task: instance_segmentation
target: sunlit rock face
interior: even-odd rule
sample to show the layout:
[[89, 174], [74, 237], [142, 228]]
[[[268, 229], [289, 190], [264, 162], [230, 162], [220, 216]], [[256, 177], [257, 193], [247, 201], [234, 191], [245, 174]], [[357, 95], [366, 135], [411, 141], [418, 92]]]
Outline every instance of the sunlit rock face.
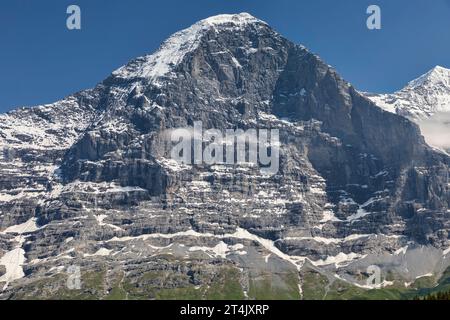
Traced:
[[[0, 257], [15, 255], [16, 259], [0, 260], [0, 298], [18, 298], [26, 297], [169, 298], [175, 294], [198, 298], [270, 298], [304, 298], [309, 269], [320, 273], [330, 282], [341, 281], [362, 287], [367, 266], [377, 263], [400, 280], [409, 282], [426, 273], [440, 275], [448, 264], [449, 202], [448, 157], [428, 147], [414, 123], [401, 116], [384, 111], [359, 93], [316, 55], [284, 38], [265, 23], [247, 14], [213, 16], [173, 35], [153, 54], [135, 59], [91, 90], [83, 91], [51, 105], [16, 110], [0, 117]], [[280, 134], [279, 171], [273, 175], [264, 175], [255, 165], [182, 165], [170, 159], [170, 133], [173, 129], [191, 127], [199, 120], [205, 129], [278, 129]], [[74, 265], [81, 269], [82, 289], [67, 288], [67, 280]], [[402, 261], [409, 261], [410, 274], [401, 270]], [[268, 280], [273, 291], [263, 295]]]

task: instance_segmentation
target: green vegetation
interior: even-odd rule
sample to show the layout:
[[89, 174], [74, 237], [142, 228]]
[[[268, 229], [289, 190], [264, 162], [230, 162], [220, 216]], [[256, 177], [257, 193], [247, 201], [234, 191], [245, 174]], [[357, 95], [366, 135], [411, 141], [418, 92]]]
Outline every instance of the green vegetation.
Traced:
[[188, 275], [184, 274], [180, 274], [168, 271], [153, 271], [143, 274], [140, 278], [135, 280], [132, 284], [129, 280], [123, 281], [121, 288], [116, 287], [111, 290], [110, 299], [120, 299], [126, 296], [126, 298], [140, 300], [145, 299], [176, 300], [199, 300], [203, 299], [214, 300], [220, 299], [233, 300], [241, 300], [245, 298], [242, 287], [239, 282], [240, 275], [237, 269], [229, 267], [224, 267], [216, 274], [212, 274], [210, 278], [206, 275], [202, 280], [202, 284], [197, 286], [192, 284]]
[[250, 299], [263, 300], [299, 300], [300, 298], [298, 283], [299, 282], [298, 275], [292, 271], [291, 273], [277, 274], [264, 274], [256, 278], [250, 278], [250, 289], [248, 294]]
[[[328, 278], [313, 270], [306, 270], [302, 276], [304, 299], [311, 300], [319, 300], [323, 299], [332, 300], [402, 300], [425, 299], [432, 299], [443, 298], [450, 290], [450, 267], [437, 282], [434, 277], [423, 277], [418, 279], [406, 288], [403, 283], [395, 282], [393, 286], [388, 287], [381, 289], [373, 289], [369, 290], [357, 287], [343, 281], [333, 279], [332, 283], [329, 283]], [[392, 280], [392, 275], [389, 276]]]
[[441, 292], [433, 294], [428, 295], [424, 297], [419, 297], [414, 300], [428, 300], [426, 301], [434, 300], [450, 300], [450, 291], [446, 291], [448, 292]]
[[327, 277], [324, 276], [319, 273], [314, 271], [303, 273], [302, 278], [303, 285], [302, 286], [303, 294], [303, 298], [307, 300], [321, 300], [326, 297], [328, 281]]
[[[82, 286], [81, 290], [69, 290], [66, 285], [67, 275], [62, 273], [45, 279], [41, 279], [22, 288], [11, 298], [21, 299], [92, 300], [96, 299], [117, 300], [147, 300], [152, 299], [168, 300], [173, 299], [206, 300], [245, 300], [244, 287], [248, 286], [247, 299], [289, 300], [300, 299], [298, 284], [299, 278], [295, 271], [284, 273], [263, 273], [256, 275], [250, 272], [244, 276], [234, 265], [215, 266], [211, 268], [206, 265], [168, 265], [172, 267], [162, 270], [151, 270], [142, 274], [126, 275], [124, 271], [112, 272], [106, 272], [106, 267], [83, 273], [81, 281]], [[406, 288], [403, 283], [395, 282], [393, 286], [381, 289], [366, 290], [337, 279], [329, 278], [314, 270], [304, 270], [301, 275], [303, 299], [310, 300], [414, 300], [448, 300], [450, 295], [450, 267], [438, 281], [433, 277], [423, 277], [418, 279]]]
[[221, 271], [213, 280], [212, 278], [211, 284], [207, 290], [205, 295], [206, 299], [217, 300], [241, 300], [245, 298], [243, 290], [241, 284], [239, 283], [240, 275], [239, 270], [235, 269], [226, 269]]

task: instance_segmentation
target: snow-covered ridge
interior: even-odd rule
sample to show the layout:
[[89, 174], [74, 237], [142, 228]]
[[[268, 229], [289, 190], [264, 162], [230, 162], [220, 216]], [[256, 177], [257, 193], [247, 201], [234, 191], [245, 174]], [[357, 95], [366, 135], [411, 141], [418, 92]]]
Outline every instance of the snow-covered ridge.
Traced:
[[384, 110], [404, 116], [415, 122], [419, 125], [427, 143], [432, 146], [447, 153], [450, 148], [450, 69], [437, 66], [428, 72], [414, 80], [409, 82], [407, 86], [401, 90], [391, 94], [378, 94], [364, 93], [367, 97]]
[[44, 150], [64, 150], [70, 147], [78, 138], [81, 132], [86, 129], [91, 122], [94, 114], [92, 107], [88, 110], [85, 106], [81, 106], [75, 97], [71, 96], [55, 103], [29, 108], [21, 108], [5, 114], [0, 114], [0, 148], [10, 148]]
[[168, 75], [174, 66], [180, 63], [187, 53], [191, 52], [197, 48], [203, 35], [212, 28], [217, 31], [216, 27], [220, 27], [220, 30], [241, 29], [249, 25], [258, 23], [266, 25], [266, 23], [254, 17], [247, 13], [242, 13], [238, 14], [224, 14], [211, 17], [200, 21], [188, 28], [180, 31], [174, 34], [162, 44], [160, 48], [153, 54], [137, 58], [126, 65], [113, 72], [112, 76], [125, 79], [144, 78], [153, 81], [160, 77]]
[[421, 86], [429, 84], [435, 85], [437, 84], [441, 84], [445, 86], [450, 87], [450, 69], [447, 69], [440, 66], [437, 66], [425, 74], [414, 80], [408, 83], [407, 87], [412, 89]]
[[391, 94], [379, 94], [365, 93], [365, 95], [380, 107], [387, 111], [405, 116], [413, 120], [420, 121], [428, 118], [437, 113], [444, 112], [450, 112], [450, 69], [437, 66], [428, 72], [414, 80], [408, 83], [406, 87], [401, 90]]
[[232, 24], [238, 26], [244, 26], [248, 24], [259, 23], [267, 24], [261, 20], [256, 18], [248, 13], [243, 12], [238, 14], [222, 14], [210, 17], [202, 20], [195, 24], [208, 25], [219, 25], [221, 26], [227, 24]]

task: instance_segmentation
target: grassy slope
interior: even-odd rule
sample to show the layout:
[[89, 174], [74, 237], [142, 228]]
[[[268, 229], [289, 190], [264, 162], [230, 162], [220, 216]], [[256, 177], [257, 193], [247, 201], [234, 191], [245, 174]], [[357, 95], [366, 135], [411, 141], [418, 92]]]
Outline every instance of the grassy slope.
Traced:
[[[101, 299], [118, 300], [131, 299], [135, 300], [146, 299], [157, 299], [232, 300], [241, 300], [246, 298], [259, 300], [268, 299], [296, 300], [300, 299], [298, 287], [298, 276], [295, 272], [279, 274], [262, 274], [247, 278], [248, 292], [244, 293], [242, 272], [232, 266], [222, 266], [217, 273], [200, 273], [200, 278], [193, 282], [189, 275], [170, 271], [151, 271], [143, 274], [133, 280], [127, 279], [122, 271], [109, 276], [106, 268], [92, 271], [82, 274], [82, 290], [70, 290], [65, 287], [66, 276], [62, 274], [37, 281], [19, 291], [12, 299]], [[303, 299], [314, 300], [389, 299], [412, 299], [439, 292], [450, 290], [450, 267], [438, 281], [430, 277], [417, 279], [408, 289], [399, 284], [392, 287], [376, 290], [367, 290], [359, 288], [339, 280], [330, 283], [326, 277], [312, 270], [304, 271], [302, 275], [302, 281]]]

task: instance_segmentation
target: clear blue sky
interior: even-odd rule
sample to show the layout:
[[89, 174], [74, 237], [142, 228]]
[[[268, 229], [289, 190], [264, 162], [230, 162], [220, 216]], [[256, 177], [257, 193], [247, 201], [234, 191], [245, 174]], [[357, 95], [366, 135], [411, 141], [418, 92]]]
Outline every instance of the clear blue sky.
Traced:
[[[162, 1], [126, 0], [1, 0], [0, 5], [0, 112], [6, 111], [18, 106], [50, 103], [79, 90], [92, 87], [106, 77], [115, 69], [134, 57], [154, 51], [164, 39], [177, 30], [187, 27], [198, 20], [220, 13], [248, 12], [266, 21], [286, 37], [307, 47], [333, 66], [349, 81], [361, 90], [377, 92], [389, 92], [401, 88], [405, 83], [436, 65], [450, 67], [450, 0], [276, 0], [166, 0]], [[70, 31], [66, 29], [66, 7], [71, 4], [80, 5], [82, 12], [82, 31]], [[381, 7], [383, 28], [379, 31], [369, 31], [366, 27], [366, 8], [371, 4], [377, 4]]]

